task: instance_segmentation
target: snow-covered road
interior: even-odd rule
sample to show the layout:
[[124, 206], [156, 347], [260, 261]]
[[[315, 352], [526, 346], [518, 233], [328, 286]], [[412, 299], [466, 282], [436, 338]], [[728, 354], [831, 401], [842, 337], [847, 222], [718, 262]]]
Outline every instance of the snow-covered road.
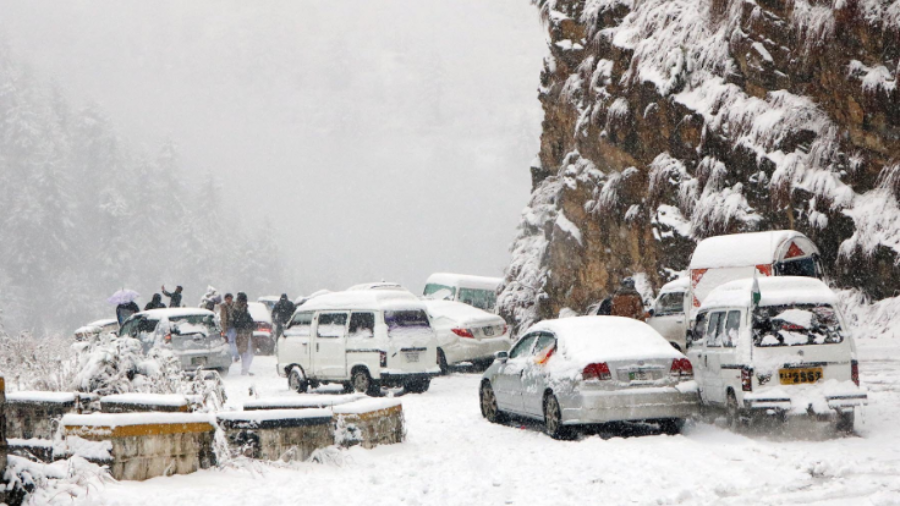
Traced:
[[[192, 475], [155, 479], [141, 483], [110, 483], [89, 495], [89, 502], [128, 505], [188, 505], [242, 506], [288, 504], [333, 505], [471, 505], [578, 505], [755, 504], [900, 505], [900, 356], [871, 348], [863, 351], [862, 380], [870, 388], [870, 405], [857, 421], [858, 437], [798, 438], [738, 435], [714, 424], [693, 423], [678, 437], [651, 434], [628, 438], [616, 433], [589, 436], [575, 442], [554, 441], [540, 432], [540, 427], [514, 422], [507, 425], [492, 425], [481, 418], [477, 400], [478, 375], [457, 373], [434, 381], [428, 394], [402, 396], [409, 435], [405, 444], [366, 450], [359, 448], [337, 453], [339, 461], [327, 464], [305, 463], [278, 466], [261, 464], [248, 468], [203, 471]], [[284, 380], [275, 376], [272, 357], [257, 357], [254, 377], [227, 377], [231, 405], [249, 398], [251, 387], [261, 396], [291, 395]]]

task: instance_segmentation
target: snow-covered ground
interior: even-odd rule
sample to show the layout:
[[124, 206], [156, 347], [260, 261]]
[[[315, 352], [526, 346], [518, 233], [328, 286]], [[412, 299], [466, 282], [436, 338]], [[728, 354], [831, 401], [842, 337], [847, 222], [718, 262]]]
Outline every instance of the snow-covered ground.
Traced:
[[[477, 392], [479, 374], [457, 373], [435, 380], [427, 394], [402, 396], [409, 436], [404, 444], [367, 450], [356, 448], [340, 453], [334, 463], [303, 463], [201, 471], [192, 475], [153, 479], [146, 482], [105, 483], [78, 500], [93, 504], [134, 505], [187, 504], [191, 505], [242, 506], [287, 504], [334, 505], [469, 505], [583, 505], [757, 504], [900, 505], [900, 352], [900, 347], [862, 346], [862, 380], [870, 389], [870, 405], [857, 420], [857, 437], [835, 438], [826, 431], [802, 438], [795, 437], [735, 434], [715, 424], [694, 423], [678, 436], [657, 435], [651, 428], [635, 438], [616, 430], [569, 442], [555, 441], [541, 433], [539, 426], [518, 421], [503, 425], [491, 425], [480, 416]], [[226, 379], [231, 406], [251, 398], [251, 387], [260, 397], [290, 395], [284, 380], [275, 375], [273, 357], [256, 357], [253, 377], [230, 376]]]

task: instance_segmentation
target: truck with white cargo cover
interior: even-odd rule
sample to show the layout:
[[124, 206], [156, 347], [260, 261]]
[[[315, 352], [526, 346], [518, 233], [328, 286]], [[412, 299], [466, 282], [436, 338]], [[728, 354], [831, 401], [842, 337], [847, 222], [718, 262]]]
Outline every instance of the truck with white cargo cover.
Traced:
[[755, 274], [762, 277], [777, 276], [798, 276], [822, 279], [824, 275], [819, 250], [810, 238], [799, 232], [790, 230], [781, 230], [717, 236], [701, 240], [696, 247], [689, 265], [689, 272], [692, 310], [696, 311], [707, 297], [716, 287], [733, 280], [752, 278]]
[[809, 414], [834, 421], [839, 430], [853, 430], [855, 408], [867, 403], [867, 393], [860, 388], [855, 344], [848, 327], [837, 306], [837, 297], [822, 281], [808, 277], [786, 276], [732, 281], [720, 286], [707, 295], [692, 321], [687, 354], [693, 365], [704, 405], [723, 408], [732, 427], [769, 415]]
[[503, 280], [499, 278], [468, 275], [448, 273], [434, 273], [427, 279], [423, 294], [425, 298], [437, 300], [450, 300], [464, 303], [489, 312], [496, 312], [497, 290]]
[[299, 306], [277, 344], [277, 373], [287, 378], [290, 388], [301, 393], [321, 383], [342, 383], [345, 389], [377, 395], [381, 387], [402, 386], [412, 392], [424, 392], [429, 388], [431, 378], [439, 374], [436, 351], [437, 345], [436, 337], [424, 304], [410, 292], [390, 290], [364, 290], [323, 294]]

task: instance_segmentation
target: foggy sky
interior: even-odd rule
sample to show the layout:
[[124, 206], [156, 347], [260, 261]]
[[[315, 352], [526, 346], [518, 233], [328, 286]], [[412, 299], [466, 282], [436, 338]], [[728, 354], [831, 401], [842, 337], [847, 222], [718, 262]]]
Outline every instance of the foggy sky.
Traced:
[[542, 115], [536, 92], [545, 44], [537, 12], [528, 0], [307, 0], [286, 2], [158, 1], [0, 1], [0, 33], [19, 58], [43, 76], [54, 79], [74, 103], [98, 102], [131, 144], [153, 151], [167, 135], [178, 144], [185, 170], [197, 178], [211, 171], [246, 224], [269, 220], [279, 231], [279, 241], [295, 283], [270, 288], [272, 293], [342, 289], [354, 283], [384, 279], [398, 281], [418, 292], [431, 271], [450, 271], [499, 276], [509, 260], [508, 249], [530, 190], [529, 164], [538, 151]]

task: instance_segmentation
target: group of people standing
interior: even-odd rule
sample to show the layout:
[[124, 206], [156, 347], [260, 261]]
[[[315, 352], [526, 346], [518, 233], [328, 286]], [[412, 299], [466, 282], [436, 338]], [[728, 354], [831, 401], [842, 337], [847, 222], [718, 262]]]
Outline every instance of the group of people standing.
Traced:
[[[120, 326], [132, 315], [142, 310], [133, 299], [126, 302], [119, 303], [116, 308], [116, 314], [117, 320]], [[170, 300], [168, 307], [174, 308], [182, 307], [182, 298], [183, 286], [177, 286], [175, 292], [167, 292], [163, 284], [161, 288], [162, 294], [165, 294]], [[162, 301], [162, 295], [159, 293], [154, 293], [150, 302], [145, 305], [143, 310], [161, 309], [167, 307]], [[138, 295], [134, 292], [132, 292], [134, 297]]]

